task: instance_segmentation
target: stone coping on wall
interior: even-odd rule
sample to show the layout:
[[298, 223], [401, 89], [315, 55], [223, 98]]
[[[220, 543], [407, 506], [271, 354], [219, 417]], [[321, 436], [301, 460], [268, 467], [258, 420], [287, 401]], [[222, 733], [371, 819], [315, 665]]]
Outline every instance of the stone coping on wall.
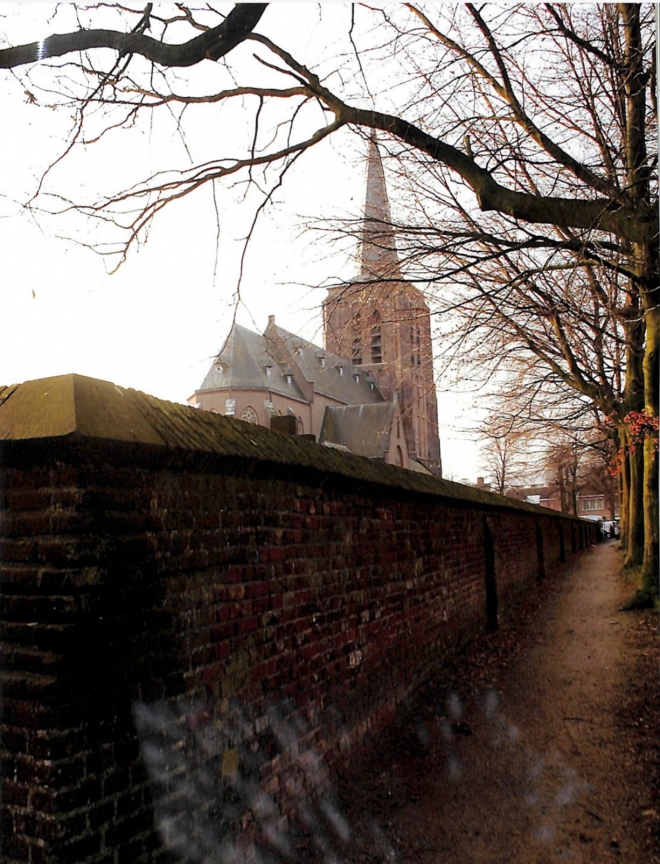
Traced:
[[159, 399], [139, 391], [77, 374], [68, 374], [0, 387], [0, 441], [35, 442], [48, 440], [110, 442], [140, 444], [172, 453], [197, 453], [293, 468], [338, 475], [357, 480], [491, 508], [522, 511], [562, 518], [573, 518], [537, 505], [513, 500], [497, 494], [346, 453], [294, 437], [272, 432], [266, 428], [188, 406]]

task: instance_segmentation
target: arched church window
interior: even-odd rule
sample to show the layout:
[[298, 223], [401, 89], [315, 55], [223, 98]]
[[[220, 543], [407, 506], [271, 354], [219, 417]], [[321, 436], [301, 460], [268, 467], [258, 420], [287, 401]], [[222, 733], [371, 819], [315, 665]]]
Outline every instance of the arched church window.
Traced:
[[360, 320], [360, 313], [358, 310], [353, 319], [352, 331], [353, 335], [352, 348], [352, 361], [354, 365], [362, 365], [362, 344]]
[[247, 406], [241, 414], [240, 419], [245, 422], [253, 424], [258, 424], [258, 416], [255, 410], [251, 406]]
[[380, 313], [375, 309], [371, 316], [371, 321], [372, 325], [371, 330], [371, 363], [382, 363], [382, 348], [381, 325], [380, 327], [381, 318]]
[[410, 326], [410, 345], [411, 349], [410, 360], [411, 365], [421, 365], [422, 360], [421, 353], [421, 328], [419, 324]]

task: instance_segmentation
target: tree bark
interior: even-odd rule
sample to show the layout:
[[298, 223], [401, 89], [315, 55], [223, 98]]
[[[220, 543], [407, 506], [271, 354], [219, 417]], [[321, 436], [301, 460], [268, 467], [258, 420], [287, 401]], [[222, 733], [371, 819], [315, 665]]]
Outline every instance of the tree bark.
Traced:
[[[659, 529], [658, 524], [659, 515], [658, 508], [658, 454], [656, 446], [656, 440], [652, 434], [647, 434], [644, 443], [643, 505], [644, 509], [644, 549], [642, 571], [642, 589], [653, 596], [658, 596], [659, 541], [658, 534]], [[658, 344], [660, 340], [660, 311], [657, 306], [646, 312], [646, 347], [644, 359], [645, 411], [650, 418], [658, 418], [658, 400]]]
[[630, 547], [629, 512], [630, 484], [630, 465], [627, 456], [625, 440], [625, 431], [620, 426], [617, 431], [618, 447], [618, 458], [619, 470], [618, 474], [620, 495], [620, 539], [622, 551], [624, 552], [624, 560], [627, 559], [628, 551]]
[[[646, 78], [643, 63], [643, 43], [640, 25], [640, 9], [638, 4], [618, 3], [618, 10], [622, 21], [625, 40], [625, 74], [624, 81], [626, 100], [625, 158], [627, 167], [628, 193], [632, 200], [639, 201], [648, 200], [650, 172], [648, 163], [646, 143]], [[635, 269], [639, 279], [641, 305], [644, 313], [645, 340], [642, 367], [644, 411], [649, 418], [658, 418], [658, 344], [660, 339], [659, 316], [660, 291], [658, 285], [657, 221], [655, 236], [650, 242], [632, 244]], [[643, 447], [637, 446], [642, 453], [641, 485], [643, 524], [642, 586], [645, 591], [657, 595], [658, 543], [658, 469], [653, 436], [647, 429]]]
[[628, 568], [634, 568], [642, 565], [644, 553], [644, 494], [643, 490], [644, 470], [644, 454], [641, 446], [631, 447], [628, 434], [626, 433], [628, 444], [626, 448], [628, 456], [630, 484], [628, 506], [628, 535], [629, 541], [623, 565]]

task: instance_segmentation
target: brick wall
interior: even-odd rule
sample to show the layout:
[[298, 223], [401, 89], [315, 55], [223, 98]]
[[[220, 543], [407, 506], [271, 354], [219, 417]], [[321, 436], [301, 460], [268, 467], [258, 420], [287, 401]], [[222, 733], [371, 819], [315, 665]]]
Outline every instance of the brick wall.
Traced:
[[[510, 505], [482, 492], [472, 500], [453, 499], [443, 484], [418, 490], [396, 485], [397, 469], [389, 469], [387, 484], [297, 465], [108, 441], [53, 439], [5, 443], [2, 459], [0, 555], [2, 650], [3, 860], [13, 862], [113, 862], [170, 860], [178, 855], [199, 861], [218, 848], [270, 849], [275, 861], [293, 824], [308, 817], [308, 790], [316, 789], [327, 823], [341, 831], [341, 816], [333, 813], [327, 778], [392, 717], [398, 705], [450, 651], [488, 624], [487, 599], [501, 615], [519, 591], [532, 590], [543, 575], [554, 576], [561, 558], [593, 541], [591, 526], [525, 505]], [[337, 465], [358, 463], [350, 457], [333, 456]], [[488, 533], [492, 539], [491, 561], [485, 551]]]

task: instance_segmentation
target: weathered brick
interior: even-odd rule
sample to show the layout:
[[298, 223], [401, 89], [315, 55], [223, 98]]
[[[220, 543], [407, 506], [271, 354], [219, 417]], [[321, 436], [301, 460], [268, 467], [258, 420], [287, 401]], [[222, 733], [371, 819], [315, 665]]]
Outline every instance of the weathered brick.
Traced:
[[149, 807], [145, 807], [134, 812], [129, 816], [121, 821], [111, 825], [106, 829], [104, 839], [107, 846], [113, 848], [132, 840], [138, 835], [153, 830], [154, 824], [154, 819], [152, 811]]
[[[30, 791], [30, 786], [9, 778], [5, 776], [2, 782], [2, 800], [5, 808], [11, 808], [6, 812], [11, 813], [16, 809], [26, 807], [28, 803]], [[7, 766], [5, 765], [5, 772]]]
[[93, 856], [100, 851], [102, 841], [101, 832], [92, 833], [63, 844], [58, 846], [59, 858], [62, 862], [82, 862]]
[[[64, 861], [74, 854], [90, 862], [161, 859], [160, 839], [152, 824], [147, 778], [132, 717], [135, 700], [180, 700], [209, 706], [209, 717], [230, 710], [220, 698], [225, 690], [241, 702], [245, 738], [264, 736], [266, 728], [247, 716], [264, 717], [269, 702], [291, 696], [296, 706], [324, 712], [324, 720], [297, 744], [301, 754], [312, 745], [334, 769], [395, 713], [398, 695], [414, 685], [454, 642], [485, 626], [484, 512], [428, 496], [400, 495], [396, 488], [359, 490], [343, 477], [325, 478], [322, 488], [291, 483], [276, 472], [261, 479], [241, 470], [196, 468], [193, 455], [181, 471], [144, 455], [136, 466], [99, 442], [88, 459], [81, 444], [80, 463], [12, 470], [2, 493], [7, 512], [1, 557], [3, 664], [6, 678], [3, 741], [6, 753], [4, 805], [13, 825], [42, 834], [40, 842], [15, 847], [35, 860]], [[538, 578], [537, 523], [542, 533], [545, 563], [554, 565], [562, 555], [556, 517], [492, 511], [486, 514], [495, 542], [495, 569], [502, 608]], [[293, 755], [270, 749], [264, 778], [287, 810], [286, 780]], [[57, 815], [72, 843], [44, 853], [49, 822], [41, 813]], [[563, 531], [565, 552], [571, 548], [570, 522]], [[585, 542], [584, 528], [575, 535], [575, 546]]]
[[58, 792], [56, 801], [59, 813], [65, 813], [82, 808], [87, 808], [100, 800], [101, 796], [101, 781], [97, 778], [90, 778], [85, 780], [77, 786]]

